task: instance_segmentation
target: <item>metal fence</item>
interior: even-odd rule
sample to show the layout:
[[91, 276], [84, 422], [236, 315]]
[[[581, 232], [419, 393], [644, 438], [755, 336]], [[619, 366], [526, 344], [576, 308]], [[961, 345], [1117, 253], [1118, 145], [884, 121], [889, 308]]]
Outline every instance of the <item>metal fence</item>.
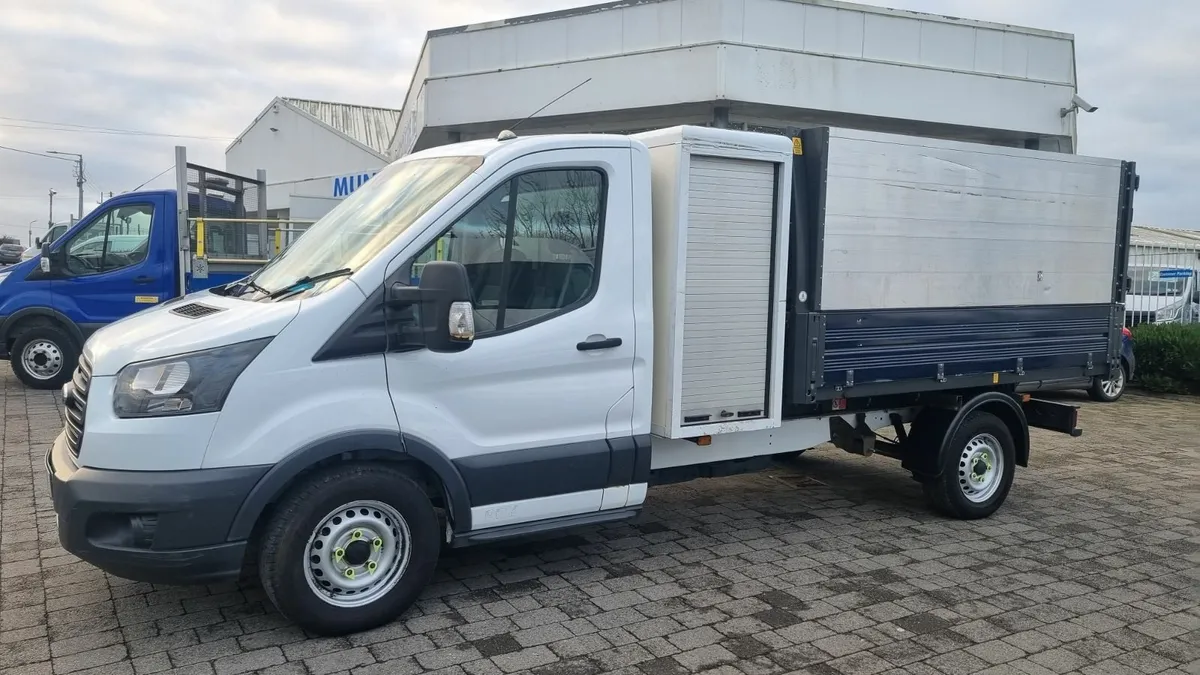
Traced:
[[1130, 245], [1128, 285], [1125, 297], [1125, 326], [1132, 326], [1144, 323], [1200, 323], [1200, 244], [1139, 243], [1135, 241]]
[[256, 261], [265, 262], [278, 255], [297, 240], [315, 220], [298, 220], [245, 218], [189, 218], [189, 228], [191, 236], [191, 249], [197, 257], [206, 259], [211, 262]]

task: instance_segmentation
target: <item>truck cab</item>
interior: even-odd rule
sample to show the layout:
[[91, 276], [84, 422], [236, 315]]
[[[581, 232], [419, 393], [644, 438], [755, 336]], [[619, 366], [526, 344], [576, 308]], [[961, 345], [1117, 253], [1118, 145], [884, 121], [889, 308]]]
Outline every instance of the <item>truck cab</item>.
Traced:
[[[18, 378], [31, 388], [56, 389], [71, 379], [86, 339], [101, 327], [186, 293], [224, 284], [246, 276], [266, 263], [261, 244], [265, 241], [266, 221], [249, 217], [246, 195], [265, 189], [264, 177], [254, 180], [187, 163], [184, 148], [176, 148], [179, 189], [125, 193], [109, 199], [73, 225], [59, 224], [38, 241], [40, 252], [28, 259], [0, 271], [0, 359], [9, 359]], [[208, 257], [203, 249], [207, 231], [210, 244]]]
[[52, 242], [47, 242], [41, 254], [0, 272], [0, 356], [9, 358], [17, 375], [27, 386], [38, 388], [58, 388], [69, 379], [84, 341], [98, 328], [177, 295], [174, 271], [178, 247], [175, 223], [176, 200], [173, 190], [123, 195], [113, 198]]

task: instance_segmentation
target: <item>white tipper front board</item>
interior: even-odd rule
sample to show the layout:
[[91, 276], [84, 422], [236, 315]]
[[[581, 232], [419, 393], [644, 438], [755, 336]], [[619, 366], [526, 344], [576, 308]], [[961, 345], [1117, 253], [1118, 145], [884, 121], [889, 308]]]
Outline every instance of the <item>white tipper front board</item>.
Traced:
[[655, 362], [652, 430], [661, 437], [682, 438], [777, 427], [783, 422], [781, 400], [786, 271], [792, 152], [792, 142], [784, 137], [698, 127], [678, 127], [634, 136], [650, 148], [654, 239]]
[[1071, 155], [831, 128], [829, 144], [820, 311], [1108, 303], [1111, 299], [1121, 162]]

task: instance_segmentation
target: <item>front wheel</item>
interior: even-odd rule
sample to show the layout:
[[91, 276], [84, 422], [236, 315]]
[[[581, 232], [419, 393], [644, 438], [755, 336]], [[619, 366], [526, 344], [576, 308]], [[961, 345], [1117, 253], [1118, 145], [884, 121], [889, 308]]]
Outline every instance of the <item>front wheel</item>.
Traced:
[[1126, 366], [1123, 361], [1111, 374], [1110, 378], [1095, 378], [1088, 392], [1091, 399], [1098, 402], [1107, 403], [1115, 402], [1122, 397], [1128, 380]]
[[71, 337], [59, 326], [47, 323], [33, 325], [20, 330], [13, 343], [10, 355], [10, 360], [15, 374], [22, 383], [33, 389], [50, 390], [58, 389], [71, 379], [79, 358], [79, 351]]
[[259, 578], [268, 597], [284, 616], [306, 630], [323, 635], [341, 635], [378, 627], [400, 616], [417, 598], [432, 577], [440, 551], [438, 519], [423, 489], [398, 467], [376, 464], [351, 464], [332, 467], [317, 474], [292, 490], [281, 502], [266, 527], [259, 552]]
[[1010, 491], [1015, 472], [1015, 444], [1007, 425], [995, 415], [980, 411], [969, 415], [949, 440], [940, 467], [940, 476], [923, 483], [925, 494], [938, 509], [955, 518], [968, 520], [988, 517], [1000, 507]]

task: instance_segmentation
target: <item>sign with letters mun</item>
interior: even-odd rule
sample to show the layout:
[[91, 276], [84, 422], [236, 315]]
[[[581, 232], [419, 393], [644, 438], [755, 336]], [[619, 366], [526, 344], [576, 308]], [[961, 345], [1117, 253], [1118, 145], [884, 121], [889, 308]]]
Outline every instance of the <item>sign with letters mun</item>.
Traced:
[[341, 176], [337, 176], [332, 179], [332, 196], [339, 199], [347, 197], [379, 172], [373, 169], [372, 171]]

